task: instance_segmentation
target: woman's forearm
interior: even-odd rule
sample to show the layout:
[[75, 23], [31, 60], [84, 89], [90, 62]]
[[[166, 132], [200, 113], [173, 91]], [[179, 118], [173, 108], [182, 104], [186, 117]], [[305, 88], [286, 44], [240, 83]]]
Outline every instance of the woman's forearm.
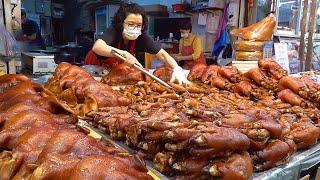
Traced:
[[156, 55], [158, 59], [162, 60], [164, 62], [171, 67], [174, 68], [179, 65], [177, 63], [164, 49], [161, 49]]
[[98, 55], [106, 57], [114, 57], [114, 55], [110, 52], [113, 50], [115, 50], [121, 54], [125, 56], [126, 56], [126, 51], [121, 50], [113, 47], [109, 45], [104, 41], [102, 39], [98, 39], [95, 43], [92, 49], [94, 53], [95, 52]]
[[193, 56], [191, 55], [187, 55], [189, 56], [179, 56], [179, 61], [186, 61], [193, 60]]

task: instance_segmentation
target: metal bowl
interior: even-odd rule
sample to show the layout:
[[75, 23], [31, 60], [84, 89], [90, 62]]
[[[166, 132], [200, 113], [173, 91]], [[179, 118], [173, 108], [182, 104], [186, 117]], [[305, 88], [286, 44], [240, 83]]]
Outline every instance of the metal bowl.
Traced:
[[82, 68], [88, 72], [93, 76], [100, 76], [100, 77], [104, 76], [110, 72], [104, 68], [105, 67], [94, 65], [85, 65], [80, 67]]

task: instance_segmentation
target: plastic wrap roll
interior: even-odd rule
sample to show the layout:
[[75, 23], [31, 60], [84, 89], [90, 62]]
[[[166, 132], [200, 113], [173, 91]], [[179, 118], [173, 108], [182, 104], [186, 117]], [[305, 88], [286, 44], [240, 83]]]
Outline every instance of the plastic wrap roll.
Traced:
[[258, 22], [247, 27], [246, 27], [239, 29], [235, 29], [230, 32], [232, 34], [231, 35], [239, 37], [246, 40], [268, 41], [270, 41], [272, 38], [273, 31], [276, 23], [276, 19], [274, 15], [272, 14], [270, 14], [270, 15]]
[[235, 50], [240, 51], [251, 51], [249, 52], [257, 51], [261, 51], [262, 53], [264, 45], [264, 41], [251, 41], [243, 40], [239, 40], [237, 41], [236, 41], [234, 45], [235, 49]]
[[0, 54], [4, 56], [8, 56], [11, 57], [15, 56], [20, 53], [21, 53], [20, 49], [15, 37], [9, 32], [3, 24], [1, 24], [0, 27]]
[[261, 59], [262, 59], [263, 55], [262, 52], [258, 51], [251, 52], [243, 51], [237, 51], [235, 54], [237, 60], [253, 61], [257, 61]]

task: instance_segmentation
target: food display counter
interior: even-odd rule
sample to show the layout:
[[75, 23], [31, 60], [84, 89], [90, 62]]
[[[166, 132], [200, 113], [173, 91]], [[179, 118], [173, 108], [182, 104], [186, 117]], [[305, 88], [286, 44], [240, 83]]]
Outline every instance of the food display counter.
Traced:
[[[30, 83], [30, 79], [21, 75], [7, 75], [0, 77], [1, 91], [5, 92], [0, 95], [0, 110], [6, 113], [18, 111], [36, 116], [49, 116], [41, 119], [38, 123], [51, 123], [50, 117], [56, 117], [55, 123], [65, 123], [79, 127], [75, 133], [84, 133], [83, 138], [89, 132], [82, 126], [91, 128], [89, 135], [103, 137], [97, 146], [101, 143], [107, 147], [107, 154], [114, 152], [113, 147], [120, 151], [119, 157], [123, 153], [131, 154], [125, 161], [136, 156], [146, 161], [145, 171], [130, 163], [128, 168], [142, 176], [157, 179], [185, 178], [197, 176], [205, 178], [226, 178], [230, 176], [246, 179], [251, 178], [255, 179], [284, 178], [299, 177], [300, 172], [318, 161], [319, 145], [317, 141], [319, 134], [319, 123], [318, 96], [314, 90], [320, 86], [307, 77], [290, 76], [273, 60], [259, 60], [259, 67], [251, 70], [243, 74], [234, 67], [230, 66], [225, 67], [198, 65], [186, 73], [189, 80], [194, 83], [190, 86], [186, 86], [170, 83], [174, 90], [170, 91], [166, 90], [158, 84], [144, 77], [140, 72], [124, 64], [112, 69], [100, 79], [92, 76], [92, 67], [83, 68], [66, 63], [59, 64], [52, 76], [47, 76], [33, 80], [44, 83], [43, 87], [35, 83]], [[161, 67], [151, 72], [165, 81], [170, 81], [172, 70], [167, 67]], [[5, 124], [3, 131], [11, 130], [16, 133], [21, 132], [10, 128], [16, 126], [23, 129], [24, 125], [10, 120], [11, 115], [7, 114], [3, 120]], [[33, 176], [43, 168], [47, 170], [46, 163], [51, 163], [50, 156], [44, 162], [36, 160], [41, 165], [29, 173]], [[78, 147], [82, 152], [94, 154], [100, 152], [99, 148], [93, 151], [87, 152], [86, 146], [82, 145]], [[33, 120], [20, 115], [14, 118], [21, 118], [33, 127]], [[19, 150], [12, 149], [5, 157], [16, 156]], [[89, 155], [83, 161], [95, 161], [102, 157], [93, 157]], [[32, 128], [39, 136], [39, 141], [45, 132]], [[67, 143], [72, 136], [66, 135], [62, 143]], [[85, 121], [70, 121], [75, 116]], [[118, 164], [116, 173], [121, 172], [122, 165]], [[12, 146], [2, 145], [10, 150]], [[65, 168], [57, 168], [61, 171], [65, 172]], [[300, 86], [302, 81], [308, 84]], [[233, 171], [224, 171], [228, 167]], [[101, 175], [105, 172], [97, 170]], [[76, 154], [75, 160], [80, 159]], [[113, 158], [110, 162], [117, 162]], [[109, 167], [102, 167], [108, 171]], [[15, 96], [9, 94], [14, 92]], [[260, 77], [259, 82], [256, 77]], [[117, 176], [121, 174], [112, 174]], [[50, 103], [54, 104], [53, 108]]]
[[[86, 121], [121, 144], [125, 144], [146, 159], [152, 161], [153, 167], [160, 172], [168, 177], [184, 178], [188, 172], [194, 172], [193, 176], [198, 175], [206, 177], [222, 177], [232, 175], [245, 178], [260, 176], [256, 174], [286, 164], [290, 167], [295, 164], [295, 157], [302, 163], [305, 156], [299, 153], [316, 146], [319, 135], [319, 113], [317, 108], [318, 96], [315, 90], [320, 86], [306, 77], [292, 77], [273, 60], [260, 60], [258, 68], [254, 68], [243, 74], [234, 67], [225, 67], [197, 65], [187, 75], [189, 80], [195, 82], [190, 86], [185, 86], [169, 83], [174, 88], [173, 92], [167, 91], [153, 82], [144, 79], [140, 72], [126, 66], [119, 65], [102, 78], [101, 82], [113, 86], [123, 85], [115, 92], [101, 84], [97, 85], [100, 91], [88, 92], [93, 102], [72, 106], [73, 101], [61, 97], [69, 106], [73, 112], [85, 117]], [[169, 82], [171, 72], [170, 68], [164, 67], [155, 70], [153, 74], [164, 80]], [[55, 91], [53, 82], [59, 71], [70, 74], [60, 66], [54, 76], [46, 85], [49, 90]], [[224, 172], [217, 166], [228, 167], [234, 164], [241, 163], [240, 169], [235, 168], [230, 172]], [[86, 73], [74, 66], [64, 65], [70, 68], [85, 77]], [[85, 86], [75, 82], [70, 84], [72, 91]], [[101, 98], [109, 93], [113, 94], [113, 98], [106, 99]], [[78, 81], [82, 83], [92, 82], [79, 77]], [[301, 82], [308, 84], [301, 86]], [[86, 96], [86, 92], [79, 94]], [[255, 173], [251, 174], [254, 168]], [[221, 81], [225, 83], [221, 85]]]

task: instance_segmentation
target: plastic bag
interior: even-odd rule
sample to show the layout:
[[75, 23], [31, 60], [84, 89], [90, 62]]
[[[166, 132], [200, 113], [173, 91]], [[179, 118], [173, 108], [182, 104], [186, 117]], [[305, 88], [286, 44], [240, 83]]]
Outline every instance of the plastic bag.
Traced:
[[253, 52], [241, 51], [237, 51], [235, 54], [237, 60], [253, 61], [257, 61], [261, 59], [262, 59], [263, 53], [258, 51]]
[[235, 50], [240, 51], [261, 51], [262, 53], [264, 45], [264, 41], [251, 41], [243, 40], [239, 40], [234, 43]]
[[215, 42], [212, 53], [214, 53], [211, 55], [215, 56], [218, 56], [220, 53], [230, 42], [228, 31], [229, 30], [225, 29], [221, 32], [220, 38]]
[[3, 24], [0, 24], [0, 55], [9, 57], [13, 57], [20, 53], [20, 49], [18, 44], [16, 40], [13, 35], [9, 32], [7, 30]]

